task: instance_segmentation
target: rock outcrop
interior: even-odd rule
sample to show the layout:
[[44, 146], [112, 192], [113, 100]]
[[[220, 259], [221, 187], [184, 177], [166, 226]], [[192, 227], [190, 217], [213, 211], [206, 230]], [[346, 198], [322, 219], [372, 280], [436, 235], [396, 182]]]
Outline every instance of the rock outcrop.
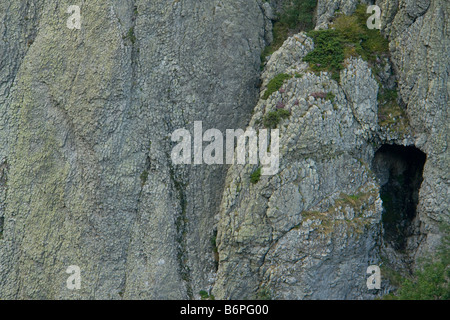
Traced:
[[[363, 58], [348, 58], [337, 82], [327, 71], [315, 75], [303, 58], [314, 49], [314, 41], [303, 32], [290, 36], [260, 71], [260, 53], [272, 40], [272, 20], [281, 9], [284, 1], [210, 0], [163, 0], [90, 1], [81, 6], [81, 29], [70, 30], [66, 25], [70, 1], [13, 0], [0, 2], [0, 228], [0, 299], [198, 299], [201, 289], [221, 299], [371, 299], [390, 291], [390, 284], [384, 278], [382, 290], [367, 290], [367, 266], [382, 264], [388, 259], [400, 269], [412, 268], [416, 259], [437, 246], [442, 235], [438, 228], [440, 221], [449, 222], [449, 192], [448, 115], [450, 60], [450, 3], [445, 0], [361, 1], [381, 6], [382, 32], [390, 42], [390, 57], [384, 57], [377, 72]], [[182, 127], [192, 132], [194, 121], [202, 121], [204, 129], [263, 129], [266, 115], [282, 110], [288, 113], [276, 123], [280, 133], [280, 170], [276, 175], [250, 179], [260, 165], [174, 165], [171, 159], [171, 133]], [[419, 148], [426, 159], [423, 173], [415, 170], [410, 198], [418, 207], [408, 222], [402, 252], [386, 240], [384, 186], [392, 180], [391, 168], [401, 175], [411, 169], [405, 162], [399, 165], [384, 144]], [[399, 91], [397, 101], [406, 116], [401, 129], [380, 123], [378, 94], [381, 87]], [[337, 12], [353, 14], [359, 0], [317, 0], [316, 29], [326, 29]], [[80, 290], [67, 290], [67, 266], [79, 265], [83, 282]], [[269, 82], [280, 73], [288, 75], [280, 90], [264, 97]]]
[[[176, 129], [191, 126], [194, 121], [203, 121], [204, 127], [223, 129], [243, 126], [257, 100], [260, 54], [264, 44], [266, 19], [263, 10], [256, 1], [111, 1], [90, 1], [81, 7], [81, 30], [70, 30], [66, 26], [70, 1], [36, 1], [9, 1], [0, 3], [1, 35], [0, 46], [1, 66], [0, 97], [1, 119], [1, 216], [4, 221], [0, 250], [0, 296], [4, 299], [28, 298], [34, 299], [75, 298], [115, 299], [192, 298], [212, 282], [215, 265], [210, 239], [223, 188], [225, 166], [172, 166], [170, 158], [170, 134]], [[78, 264], [82, 273], [82, 290], [69, 291], [66, 287], [66, 268]]]
[[433, 249], [439, 242], [440, 232], [437, 226], [439, 221], [449, 222], [449, 171], [450, 159], [448, 146], [449, 140], [448, 118], [450, 89], [449, 85], [450, 67], [450, 58], [448, 52], [450, 44], [450, 3], [446, 1], [428, 0], [424, 1], [378, 1], [383, 13], [382, 18], [382, 31], [388, 35], [394, 69], [398, 79], [399, 94], [405, 106], [414, 137], [414, 145], [428, 155], [423, 174], [423, 181], [420, 191], [418, 209], [418, 217], [421, 222], [421, 233], [427, 237], [421, 244], [418, 252], [423, 253]]
[[256, 298], [267, 295], [276, 299], [341, 299], [368, 298], [372, 295], [365, 286], [365, 270], [368, 265], [379, 263], [379, 252], [382, 208], [376, 178], [369, 166], [375, 150], [370, 142], [377, 130], [377, 99], [378, 85], [371, 73], [367, 63], [360, 59], [349, 60], [347, 68], [342, 72], [341, 85], [331, 79], [329, 74], [316, 75], [308, 71], [309, 65], [301, 60], [313, 47], [312, 40], [304, 34], [298, 34], [288, 39], [284, 44], [270, 59], [262, 76], [264, 85], [277, 73], [285, 73], [293, 75], [278, 92], [273, 93], [267, 100], [260, 99], [249, 126], [260, 129], [263, 117], [281, 105], [283, 109], [290, 112], [289, 118], [280, 122], [280, 172], [274, 176], [266, 176], [254, 185], [250, 182], [250, 176], [255, 167], [251, 165], [230, 168], [221, 208], [218, 228], [219, 270], [214, 292], [217, 297], [237, 299]]

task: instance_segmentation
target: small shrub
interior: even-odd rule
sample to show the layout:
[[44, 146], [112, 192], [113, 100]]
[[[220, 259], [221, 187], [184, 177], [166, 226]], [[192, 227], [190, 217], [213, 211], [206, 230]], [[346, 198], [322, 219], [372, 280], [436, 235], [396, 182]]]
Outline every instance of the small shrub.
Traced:
[[275, 111], [271, 111], [266, 114], [263, 119], [263, 123], [264, 127], [271, 129], [272, 128], [276, 128], [280, 120], [280, 118], [277, 112]]
[[380, 90], [378, 96], [378, 101], [381, 103], [392, 103], [397, 101], [398, 95], [397, 90], [393, 89], [383, 89], [385, 90]]
[[314, 28], [313, 21], [313, 13], [315, 8], [317, 4], [317, 0], [295, 0], [286, 2], [283, 9], [283, 12], [280, 17], [280, 21], [286, 24], [290, 29], [294, 29], [309, 30]]
[[339, 32], [335, 30], [330, 29], [328, 30], [313, 31], [307, 34], [313, 38], [315, 45], [315, 49], [307, 54], [303, 59], [306, 62], [310, 62], [310, 67], [314, 72], [329, 71], [335, 74], [339, 74], [341, 69], [343, 69], [344, 54], [343, 41]]
[[273, 78], [273, 79], [269, 81], [266, 91], [264, 92], [263, 99], [266, 100], [270, 97], [270, 95], [279, 90], [283, 84], [285, 80], [292, 78], [292, 76], [287, 74], [282, 73], [277, 75]]
[[390, 300], [450, 300], [450, 229], [448, 225], [444, 225], [443, 228], [445, 235], [434, 257], [435, 258], [429, 257], [423, 260], [420, 267], [411, 278], [403, 279], [399, 289], [395, 294], [391, 294], [383, 297], [383, 299]]
[[215, 300], [215, 299], [214, 295], [209, 295], [205, 290], [201, 290], [199, 293], [200, 296], [202, 300]]
[[359, 23], [358, 22], [358, 17], [355, 15], [345, 16], [347, 15], [340, 15], [334, 20], [332, 25], [335, 29], [339, 31], [343, 37], [348, 42], [352, 42], [354, 43], [359, 42], [362, 37], [365, 37], [365, 30], [368, 27]]
[[290, 115], [290, 111], [289, 111], [285, 109], [280, 109], [278, 110], [277, 111], [277, 112], [280, 118], [288, 118]]
[[335, 99], [335, 95], [331, 92], [328, 92], [326, 95], [325, 99], [329, 100], [333, 103]]
[[289, 33], [289, 29], [287, 25], [281, 22], [276, 22], [273, 26], [273, 40], [270, 46], [266, 46], [261, 54], [261, 62], [263, 63], [266, 59], [266, 57], [272, 54], [280, 48], [284, 42], [288, 37]]
[[275, 129], [278, 125], [282, 118], [286, 118], [290, 116], [290, 112], [288, 110], [280, 108], [275, 111], [271, 111], [266, 114], [263, 119], [263, 126], [269, 129]]
[[261, 175], [261, 167], [257, 168], [250, 176], [250, 182], [253, 184], [257, 184], [255, 183], [259, 182]]
[[270, 290], [266, 288], [262, 288], [262, 289], [258, 291], [257, 296], [257, 300], [270, 300], [272, 299]]
[[442, 262], [428, 263], [416, 272], [414, 279], [406, 279], [402, 285], [398, 292], [398, 298], [401, 300], [450, 300], [450, 289], [448, 280], [450, 276], [450, 270], [448, 265], [444, 265]]
[[327, 71], [332, 73], [331, 77], [338, 82], [340, 79], [340, 72], [343, 68], [343, 63], [345, 59], [351, 56], [360, 56], [367, 61], [376, 63], [378, 55], [385, 54], [389, 52], [388, 40], [383, 37], [379, 30], [371, 30], [367, 28], [366, 21], [370, 15], [366, 13], [366, 5], [359, 5], [353, 15], [349, 16], [342, 15], [336, 18], [332, 25], [333, 29], [312, 31], [307, 34], [314, 39], [315, 45], [315, 49], [305, 56], [303, 60], [310, 63], [310, 67], [314, 72]]

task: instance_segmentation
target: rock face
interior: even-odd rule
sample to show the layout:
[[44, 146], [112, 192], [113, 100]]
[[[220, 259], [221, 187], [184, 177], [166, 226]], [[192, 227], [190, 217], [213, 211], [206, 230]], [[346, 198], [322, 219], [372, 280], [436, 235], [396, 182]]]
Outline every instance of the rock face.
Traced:
[[427, 156], [423, 176], [424, 180], [420, 189], [418, 210], [418, 217], [421, 222], [421, 233], [427, 236], [420, 245], [419, 252], [424, 252], [433, 248], [438, 242], [440, 232], [437, 227], [437, 222], [442, 220], [449, 223], [449, 169], [450, 160], [448, 146], [449, 138], [448, 117], [450, 89], [449, 85], [450, 61], [448, 50], [450, 43], [450, 5], [449, 1], [430, 0], [426, 1], [379, 1], [382, 12], [382, 29], [389, 36], [393, 65], [398, 78], [400, 96], [406, 106], [406, 110], [414, 135], [414, 145], [422, 150]]
[[374, 4], [369, 0], [361, 0], [363, 1], [355, 0], [318, 0], [317, 5], [317, 28], [322, 28], [327, 27], [329, 22], [331, 22], [332, 18], [334, 17], [336, 12], [338, 11], [346, 15], [352, 14], [356, 8], [359, 3], [368, 4]]
[[[81, 7], [82, 24], [80, 31], [66, 28], [68, 1], [35, 1], [2, 1], [0, 8], [2, 37], [0, 42], [1, 68], [0, 106], [1, 110], [1, 216], [4, 221], [3, 237], [0, 241], [0, 294], [2, 298], [133, 298], [190, 298], [211, 284], [215, 265], [211, 243], [212, 228], [222, 192], [225, 168], [221, 166], [172, 166], [170, 158], [170, 134], [177, 128], [190, 127], [194, 121], [202, 121], [205, 127], [223, 129], [243, 126], [257, 99], [260, 56], [264, 43], [265, 17], [259, 3], [252, 1], [153, 1], [91, 1]], [[78, 264], [82, 273], [82, 290], [69, 291], [66, 287], [66, 268]]]
[[[168, 2], [163, 0], [91, 1], [81, 6], [81, 30], [66, 28], [70, 1], [9, 1], [0, 3], [0, 212], [0, 299], [197, 299], [202, 289], [221, 299], [369, 299], [389, 291], [389, 284], [384, 280], [382, 290], [366, 289], [367, 266], [381, 264], [383, 256], [409, 268], [416, 258], [439, 244], [438, 221], [449, 221], [449, 175], [448, 134], [450, 3], [445, 0], [376, 0], [382, 11], [382, 31], [390, 41], [391, 63], [386, 64], [384, 84], [389, 87], [398, 82], [400, 104], [405, 108], [409, 125], [404, 132], [392, 132], [379, 126], [377, 97], [379, 86], [368, 63], [360, 58], [348, 59], [339, 83], [326, 73], [313, 74], [301, 59], [315, 47], [312, 39], [302, 32], [291, 37], [270, 58], [260, 75], [260, 53], [271, 40], [271, 21], [284, 2], [280, 0], [270, 2], [239, 0], [184, 0]], [[203, 121], [203, 129], [263, 128], [266, 115], [281, 109], [290, 113], [277, 124], [280, 131], [280, 172], [252, 182], [250, 178], [259, 165], [173, 165], [170, 154], [174, 145], [170, 136], [176, 129], [185, 128], [192, 133], [194, 121]], [[408, 230], [404, 254], [385, 242], [383, 187], [392, 179], [393, 155], [380, 153], [383, 144], [417, 147], [427, 156], [422, 176], [413, 181], [421, 189], [410, 192], [418, 204]], [[325, 28], [337, 10], [351, 15], [358, 0], [318, 0], [316, 18], [318, 28]], [[80, 266], [82, 283], [81, 290], [67, 290], [67, 266]], [[270, 80], [282, 72], [290, 76], [279, 90], [263, 99]], [[395, 168], [400, 174], [409, 170], [406, 164]]]
[[[438, 221], [448, 221], [448, 125], [444, 124], [448, 118], [448, 55], [445, 48], [449, 41], [448, 26], [449, 5], [439, 1], [431, 3], [378, 3], [385, 13], [382, 17], [383, 32], [389, 34], [392, 66], [386, 65], [387, 76], [383, 84], [392, 87], [392, 73], [397, 77], [402, 101], [407, 111], [410, 127], [404, 132], [387, 132], [378, 125], [377, 85], [367, 65], [361, 60], [348, 61], [346, 69], [342, 71], [340, 85], [326, 75], [316, 76], [309, 73], [301, 58], [314, 46], [304, 34], [293, 36], [285, 42], [281, 49], [273, 54], [262, 75], [263, 89], [276, 74], [283, 73], [291, 74], [293, 78], [267, 100], [260, 100], [249, 125], [257, 127], [264, 115], [280, 106], [289, 110], [292, 115], [280, 124], [281, 146], [281, 172], [275, 177], [264, 177], [254, 186], [248, 180], [256, 166], [229, 169], [218, 226], [220, 263], [214, 292], [219, 298], [332, 299], [368, 299], [381, 292], [369, 292], [365, 286], [365, 268], [371, 264], [383, 264], [386, 258], [401, 268], [410, 269], [417, 257], [430, 250], [439, 242]], [[403, 253], [399, 253], [389, 241], [390, 226], [381, 216], [389, 211], [381, 206], [380, 193], [395, 170], [390, 166], [402, 166], [402, 159], [380, 160], [373, 156], [381, 144], [395, 144], [421, 148], [427, 159], [422, 178], [413, 176], [409, 182], [421, 192], [412, 191], [413, 205], [417, 205], [411, 222], [403, 221], [398, 226], [404, 229]], [[348, 15], [356, 9], [357, 1], [319, 1], [317, 11], [317, 28], [325, 28], [337, 9]], [[332, 92], [332, 101], [310, 97], [324, 95]], [[430, 68], [429, 61], [436, 61], [435, 67]], [[402, 174], [411, 169], [400, 167]], [[418, 168], [412, 175], [421, 175]], [[431, 69], [437, 73], [431, 77]]]
[[[237, 299], [256, 298], [268, 295], [276, 299], [323, 299], [368, 298], [372, 295], [365, 285], [365, 271], [368, 265], [379, 263], [378, 250], [380, 239], [382, 209], [375, 175], [369, 170], [374, 151], [370, 141], [378, 124], [376, 111], [378, 86], [366, 62], [358, 59], [348, 61], [348, 66], [342, 73], [341, 85], [331, 79], [329, 74], [316, 75], [306, 72], [309, 66], [300, 59], [313, 48], [312, 41], [303, 34], [290, 37], [270, 59], [262, 76], [264, 85], [276, 73], [292, 73], [292, 79], [288, 80], [279, 91], [257, 104], [250, 126], [258, 128], [262, 118], [282, 102], [284, 110], [290, 110], [290, 117], [280, 124], [280, 171], [277, 175], [262, 177], [258, 183], [252, 185], [249, 178], [255, 166], [232, 167], [229, 171], [220, 214], [218, 228], [219, 270], [214, 292], [217, 297]], [[289, 60], [295, 65], [287, 65]]]

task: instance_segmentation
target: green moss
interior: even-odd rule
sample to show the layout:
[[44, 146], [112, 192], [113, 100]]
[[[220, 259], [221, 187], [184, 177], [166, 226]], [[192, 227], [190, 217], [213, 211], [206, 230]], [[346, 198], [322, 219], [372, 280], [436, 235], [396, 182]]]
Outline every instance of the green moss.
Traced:
[[140, 177], [142, 186], [145, 185], [146, 182], [148, 178], [148, 174], [149, 174], [147, 170], [145, 170], [141, 173]]
[[324, 234], [328, 234], [332, 232], [333, 230], [333, 225], [330, 217], [328, 212], [310, 211], [305, 211], [301, 214], [304, 220], [320, 220], [320, 225], [317, 226], [317, 230], [322, 233]]
[[285, 24], [278, 22], [276, 22], [273, 27], [273, 40], [270, 46], [266, 46], [262, 52], [261, 55], [261, 69], [263, 69], [264, 63], [266, 59], [266, 57], [272, 54], [280, 48], [285, 40], [288, 38], [289, 33], [289, 29]]
[[354, 208], [357, 209], [366, 201], [368, 197], [372, 195], [371, 193], [365, 193], [359, 192], [359, 193], [352, 195], [348, 195], [341, 193], [341, 198], [336, 201], [336, 204], [342, 205], [346, 204], [350, 205]]
[[365, 13], [366, 5], [359, 5], [354, 15], [348, 16], [342, 15], [335, 19], [331, 29], [312, 31], [307, 34], [314, 39], [315, 45], [315, 49], [306, 55], [303, 60], [310, 63], [311, 70], [315, 72], [326, 71], [331, 72], [333, 80], [340, 81], [340, 72], [344, 67], [343, 63], [345, 59], [351, 56], [360, 56], [367, 61], [374, 62], [379, 55], [388, 53], [388, 41], [381, 34], [378, 30], [371, 30], [367, 28], [366, 21], [370, 15]]
[[406, 133], [410, 127], [408, 118], [404, 109], [400, 107], [397, 101], [398, 99], [398, 92], [394, 89], [388, 89], [380, 88], [378, 96], [378, 124], [382, 127], [390, 128], [392, 130], [396, 132], [402, 133]]
[[0, 239], [4, 238], [3, 237], [4, 221], [4, 217], [0, 217]]
[[332, 92], [328, 92], [326, 96], [326, 99], [332, 101], [330, 102], [334, 103], [335, 97], [335, 96]]
[[259, 182], [261, 175], [261, 167], [257, 168], [250, 176], [250, 182], [253, 184], [257, 184], [255, 183]]
[[178, 244], [177, 257], [181, 278], [186, 282], [187, 288], [187, 294], [191, 299], [193, 295], [193, 291], [191, 285], [190, 267], [186, 263], [187, 259], [186, 254], [187, 251], [186, 246], [186, 241], [187, 231], [186, 226], [189, 221], [188, 220], [186, 210], [187, 206], [187, 202], [185, 192], [185, 185], [182, 181], [178, 180], [175, 174], [175, 170], [171, 164], [169, 167], [169, 172], [170, 178], [178, 194], [178, 199], [180, 202], [181, 213], [177, 217], [175, 221], [176, 231], [177, 231], [176, 240]]
[[[368, 204], [371, 197], [376, 197], [378, 191], [374, 189], [367, 192], [359, 192], [353, 195], [348, 195], [341, 193], [340, 198], [335, 201], [334, 205], [330, 207], [326, 212], [312, 211], [305, 211], [301, 213], [304, 220], [320, 220], [320, 224], [317, 226], [317, 230], [322, 233], [327, 234], [334, 232], [338, 224], [345, 224], [347, 232], [347, 234], [362, 234], [364, 231], [366, 226], [370, 224], [372, 220], [362, 217], [362, 207], [366, 204]], [[357, 215], [352, 219], [335, 219], [334, 216], [337, 211], [345, 210], [345, 207], [349, 207], [353, 208]]]
[[131, 27], [128, 31], [126, 35], [122, 37], [124, 38], [122, 39], [128, 39], [133, 44], [135, 43], [137, 39], [134, 32], [134, 27]]
[[278, 109], [275, 111], [271, 111], [266, 114], [263, 119], [263, 126], [269, 129], [273, 129], [277, 127], [282, 118], [287, 118], [290, 116], [290, 112], [288, 110], [284, 109]]
[[266, 91], [264, 92], [263, 99], [266, 100], [275, 92], [279, 90], [282, 86], [285, 80], [292, 78], [292, 75], [282, 73], [277, 75], [272, 79], [268, 83]]
[[205, 290], [201, 290], [199, 293], [200, 296], [202, 300], [215, 300], [215, 299], [214, 295], [209, 295]]
[[258, 291], [256, 299], [259, 300], [272, 300], [272, 296], [270, 290], [267, 288], [263, 288]]
[[217, 231], [215, 231], [213, 235], [211, 237], [210, 242], [213, 249], [213, 251], [216, 255], [218, 253], [217, 242], [216, 244], [217, 236]]
[[412, 276], [404, 278], [400, 280], [396, 279], [396, 283], [401, 282], [398, 291], [394, 294], [390, 294], [382, 298], [385, 300], [450, 300], [450, 229], [448, 225], [444, 225], [442, 230], [445, 234], [436, 254], [431, 255], [419, 262], [419, 267]]

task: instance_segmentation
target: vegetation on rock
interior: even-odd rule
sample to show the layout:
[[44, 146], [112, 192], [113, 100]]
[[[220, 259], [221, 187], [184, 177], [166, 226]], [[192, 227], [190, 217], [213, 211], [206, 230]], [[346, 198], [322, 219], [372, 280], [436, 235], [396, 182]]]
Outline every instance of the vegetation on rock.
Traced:
[[271, 111], [266, 114], [263, 119], [263, 126], [269, 129], [275, 129], [283, 118], [287, 118], [290, 116], [290, 112], [288, 110], [284, 109], [278, 109], [275, 111]]
[[317, 0], [292, 0], [294, 1], [285, 2], [282, 12], [278, 16], [276, 21], [273, 26], [273, 41], [270, 46], [267, 46], [261, 54], [261, 61], [264, 61], [267, 56], [278, 50], [290, 34], [296, 33], [302, 30], [306, 31], [314, 29], [313, 17], [314, 11], [317, 5]]
[[450, 228], [448, 225], [443, 228], [446, 235], [443, 238], [441, 246], [438, 248], [437, 253], [434, 258], [428, 257], [423, 259], [420, 266], [411, 277], [404, 278], [397, 282], [401, 282], [399, 288], [395, 294], [390, 294], [383, 297], [386, 300], [450, 300], [450, 288], [449, 284], [450, 280]]
[[266, 91], [264, 92], [263, 99], [266, 100], [275, 92], [279, 90], [283, 84], [285, 80], [292, 78], [292, 75], [282, 73], [277, 75], [273, 78], [273, 79], [269, 81]]
[[303, 60], [310, 63], [311, 70], [315, 72], [326, 71], [331, 72], [333, 80], [340, 81], [340, 72], [344, 67], [344, 60], [352, 56], [360, 56], [365, 60], [371, 62], [376, 61], [377, 57], [388, 52], [388, 40], [383, 37], [379, 30], [371, 30], [367, 28], [366, 21], [369, 16], [366, 12], [366, 6], [360, 4], [354, 14], [349, 16], [341, 15], [335, 19], [329, 30], [322, 30], [312, 31], [307, 34], [314, 40], [315, 45], [315, 49], [306, 55]]
[[260, 179], [261, 175], [261, 167], [257, 168], [250, 176], [250, 181], [252, 184], [256, 184]]

